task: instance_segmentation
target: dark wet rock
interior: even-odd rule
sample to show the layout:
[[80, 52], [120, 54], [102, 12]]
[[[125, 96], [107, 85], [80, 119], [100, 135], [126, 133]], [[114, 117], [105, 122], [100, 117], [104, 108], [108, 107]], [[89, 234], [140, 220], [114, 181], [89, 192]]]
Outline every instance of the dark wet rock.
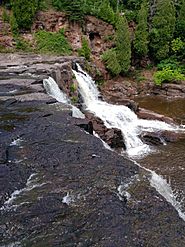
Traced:
[[170, 124], [175, 124], [175, 122], [172, 118], [164, 116], [164, 115], [153, 112], [153, 111], [142, 108], [139, 108], [138, 112], [137, 110], [137, 116], [140, 118], [150, 120], [156, 120], [163, 121]]
[[[20, 85], [15, 77], [9, 85], [5, 79], [1, 84], [2, 92], [6, 92], [10, 89], [19, 89], [24, 83], [24, 79], [27, 87], [34, 87], [34, 93], [27, 92], [21, 95], [12, 95], [2, 96], [0, 102], [1, 121], [0, 127], [0, 241], [2, 246], [95, 246], [123, 246], [127, 247], [148, 246], [183, 246], [185, 239], [183, 233], [185, 229], [185, 223], [178, 215], [174, 208], [151, 187], [147, 178], [151, 176], [147, 171], [143, 170], [131, 161], [104, 148], [100, 139], [86, 133], [87, 129], [92, 133], [91, 121], [94, 130], [98, 131], [101, 137], [105, 136], [110, 146], [123, 145], [120, 131], [116, 129], [107, 129], [99, 118], [89, 115], [87, 120], [79, 120], [71, 118], [71, 107], [57, 103], [52, 98], [43, 93], [38, 93], [39, 85], [35, 84], [29, 77], [20, 79]], [[132, 199], [119, 198], [118, 190], [120, 184], [127, 184], [134, 178], [133, 185], [128, 188]], [[29, 58], [24, 57], [28, 65], [34, 58], [31, 54]], [[38, 65], [38, 61], [43, 62], [42, 57], [38, 57], [34, 64]], [[54, 60], [49, 57], [47, 63], [53, 64]], [[10, 198], [14, 198], [10, 204], [6, 204]], [[13, 192], [19, 193], [16, 197], [12, 197]], [[10, 124], [11, 130], [4, 127]], [[18, 57], [16, 63], [23, 61]], [[17, 99], [16, 103], [11, 103], [13, 99]], [[13, 140], [19, 142], [12, 144]], [[40, 69], [36, 71], [45, 71]]]
[[105, 140], [107, 144], [112, 148], [121, 148], [126, 149], [126, 147], [124, 143], [123, 138], [121, 131], [121, 130], [114, 128], [112, 129], [110, 129], [105, 132], [105, 136], [103, 138], [104, 142]]
[[114, 128], [110, 129], [106, 127], [101, 119], [95, 116], [91, 113], [88, 113], [87, 111], [86, 115], [87, 119], [88, 119], [92, 122], [93, 130], [98, 134], [100, 138], [108, 144], [111, 148], [116, 148], [114, 149], [121, 148], [126, 149], [126, 147], [124, 141], [123, 136], [120, 130], [116, 128]]
[[169, 131], [165, 130], [167, 131], [150, 132], [143, 132], [140, 136], [143, 142], [150, 145], [164, 145], [164, 143], [171, 142], [176, 142], [180, 140], [185, 139], [185, 134], [183, 132], [179, 132]]
[[139, 104], [134, 101], [135, 100], [127, 99], [121, 99], [119, 100], [118, 98], [117, 104], [122, 105], [124, 105], [131, 109], [132, 111], [136, 113], [137, 112], [139, 108]]
[[140, 136], [143, 142], [150, 145], [163, 145], [164, 143], [164, 138], [162, 134], [161, 136], [161, 133], [156, 132], [158, 133], [151, 132], [153, 133], [149, 132], [143, 132]]
[[165, 130], [167, 131], [163, 131], [162, 130], [161, 135], [164, 139], [166, 142], [176, 142], [180, 140], [185, 139], [185, 133], [181, 132], [175, 132], [169, 131]]
[[80, 119], [74, 118], [73, 122], [75, 122], [73, 123], [83, 129], [90, 134], [93, 135], [93, 125], [91, 121], [87, 119]]

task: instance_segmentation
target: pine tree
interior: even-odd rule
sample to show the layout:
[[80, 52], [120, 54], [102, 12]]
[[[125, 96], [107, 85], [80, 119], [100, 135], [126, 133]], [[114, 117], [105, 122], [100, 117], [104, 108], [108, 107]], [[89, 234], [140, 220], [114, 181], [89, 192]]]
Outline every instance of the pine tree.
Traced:
[[176, 29], [176, 35], [177, 37], [181, 37], [184, 41], [185, 39], [185, 0], [183, 0], [179, 13], [178, 18], [177, 16]]
[[112, 75], [119, 75], [121, 71], [121, 68], [117, 59], [117, 54], [115, 49], [110, 49], [106, 51], [105, 51], [102, 56], [102, 60], [105, 62], [106, 68], [110, 71]]
[[121, 68], [121, 72], [127, 72], [130, 66], [131, 60], [131, 44], [130, 37], [127, 20], [126, 20], [125, 16], [120, 16], [118, 19], [117, 25], [116, 36], [116, 47], [117, 59], [119, 64]]
[[33, 20], [36, 10], [36, 1], [24, 0], [17, 0], [13, 1], [13, 15], [15, 16], [16, 20], [17, 23], [19, 28], [28, 29], [30, 28], [33, 22]]
[[115, 20], [115, 15], [113, 10], [108, 0], [103, 0], [99, 8], [99, 17], [105, 21], [110, 22], [108, 23], [114, 24]]
[[142, 4], [141, 5], [141, 9], [139, 10], [137, 18], [138, 24], [136, 28], [134, 44], [134, 49], [135, 47], [136, 53], [140, 56], [146, 56], [148, 52], [148, 35], [149, 37], [148, 30], [148, 25], [147, 21], [148, 15], [148, 8], [146, 0], [144, 0]]
[[85, 1], [83, 0], [53, 0], [53, 6], [57, 9], [63, 11], [64, 11], [68, 14], [69, 18], [69, 20], [74, 21], [79, 21], [83, 20], [84, 15]]
[[175, 14], [175, 9], [172, 0], [158, 0], [157, 5], [156, 13], [153, 18], [152, 23], [152, 29], [150, 35], [151, 40], [150, 45], [153, 57], [158, 60], [161, 60], [167, 57], [169, 52], [170, 43], [173, 38], [173, 36], [175, 28], [175, 19], [176, 21]]

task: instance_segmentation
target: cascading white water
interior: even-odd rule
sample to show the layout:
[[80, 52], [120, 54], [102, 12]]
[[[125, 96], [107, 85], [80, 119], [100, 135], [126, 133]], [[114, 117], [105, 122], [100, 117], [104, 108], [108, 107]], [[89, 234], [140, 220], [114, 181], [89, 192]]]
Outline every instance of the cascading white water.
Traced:
[[44, 79], [43, 81], [43, 85], [46, 90], [47, 93], [51, 96], [55, 98], [58, 102], [67, 103], [67, 104], [70, 103], [69, 99], [67, 97], [60, 89], [55, 81], [52, 77], [47, 78], [49, 79]]
[[76, 107], [72, 105], [71, 104], [69, 99], [66, 94], [62, 92], [57, 84], [53, 78], [49, 77], [48, 79], [44, 79], [43, 81], [43, 85], [46, 91], [50, 96], [54, 98], [59, 102], [66, 104], [69, 104], [72, 108], [72, 116], [76, 118], [80, 118], [84, 119], [85, 117], [83, 113]]
[[[128, 154], [133, 156], [139, 154], [148, 153], [150, 149], [149, 146], [143, 143], [138, 136], [143, 131], [154, 132], [162, 130], [168, 130], [173, 131], [182, 130], [182, 128], [165, 123], [161, 121], [157, 121], [149, 120], [138, 119], [135, 113], [125, 106], [113, 105], [99, 100], [99, 93], [97, 88], [94, 82], [91, 77], [84, 72], [78, 64], [78, 72], [73, 71], [79, 84], [80, 92], [87, 110], [95, 114], [95, 115], [103, 120], [106, 127], [111, 128], [117, 128], [121, 130], [125, 140]], [[149, 172], [150, 176], [149, 180], [151, 186], [155, 188], [157, 192], [163, 196], [177, 211], [180, 217], [185, 221], [185, 214], [181, 208], [181, 202], [178, 201], [171, 187], [163, 177], [159, 175], [155, 172], [140, 165], [140, 164], [133, 160], [134, 163], [146, 171]], [[118, 187], [119, 194], [121, 187]], [[122, 192], [126, 193], [125, 191]]]
[[75, 75], [79, 85], [79, 89], [85, 105], [86, 109], [94, 114], [98, 117], [103, 120], [104, 123], [107, 128], [117, 128], [121, 130], [124, 137], [128, 155], [133, 156], [137, 155], [141, 155], [150, 151], [150, 147], [142, 142], [139, 136], [143, 131], [154, 132], [164, 130], [169, 130], [174, 131], [178, 129], [178, 127], [159, 121], [138, 119], [137, 115], [127, 107], [122, 105], [116, 105], [110, 104], [99, 99], [99, 92], [94, 82], [91, 77], [84, 72], [78, 64], [78, 71], [72, 71]]

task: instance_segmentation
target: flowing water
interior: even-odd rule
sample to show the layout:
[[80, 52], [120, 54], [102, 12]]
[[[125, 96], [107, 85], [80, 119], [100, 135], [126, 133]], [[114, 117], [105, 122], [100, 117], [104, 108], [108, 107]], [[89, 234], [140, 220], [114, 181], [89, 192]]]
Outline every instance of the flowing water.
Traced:
[[[171, 177], [172, 173], [166, 173], [166, 175], [162, 169], [162, 172], [157, 164], [162, 162], [159, 159], [159, 154], [161, 160], [161, 150], [155, 150], [155, 152], [151, 152], [152, 148], [148, 145], [144, 144], [139, 137], [142, 131], [155, 132], [163, 130], [174, 131], [184, 131], [183, 127], [176, 125], [171, 125], [161, 121], [148, 120], [138, 119], [135, 113], [125, 106], [116, 105], [110, 104], [99, 99], [99, 92], [94, 82], [91, 77], [82, 70], [80, 66], [78, 66], [78, 71], [72, 71], [75, 75], [79, 85], [79, 90], [84, 102], [84, 108], [94, 114], [98, 117], [102, 119], [106, 127], [111, 128], [117, 128], [121, 130], [125, 140], [127, 154], [131, 157], [136, 159], [140, 159], [140, 164], [134, 160], [136, 164], [146, 171], [150, 173], [150, 185], [156, 189], [177, 211], [180, 217], [185, 221], [185, 216], [183, 202], [184, 197], [182, 188], [178, 187], [171, 187], [171, 182], [166, 179], [165, 180], [165, 176]], [[147, 163], [147, 157], [149, 157], [153, 154], [152, 165], [151, 162]], [[184, 165], [183, 168], [180, 164], [180, 171], [184, 170]], [[164, 149], [168, 150], [168, 146], [164, 146]], [[169, 169], [168, 164], [165, 164]], [[154, 165], [153, 162], [157, 162]], [[164, 151], [164, 152], [166, 156], [166, 152]], [[176, 165], [174, 163], [174, 168]], [[120, 189], [118, 187], [118, 192]]]
[[[100, 98], [100, 94], [94, 82], [90, 76], [82, 70], [78, 64], [78, 71], [73, 71], [78, 82], [79, 90], [83, 100], [83, 108], [91, 112], [102, 120], [107, 128], [117, 128], [121, 130], [125, 140], [127, 154], [136, 164], [150, 174], [149, 179], [150, 185], [156, 189], [177, 211], [180, 217], [185, 221], [184, 204], [183, 182], [181, 186], [172, 186], [171, 177], [177, 177], [169, 172], [170, 168], [168, 164], [165, 164], [169, 171], [165, 173], [164, 169], [160, 169], [159, 160], [159, 151], [160, 153], [160, 158], [166, 155], [166, 152], [160, 150], [168, 150], [169, 145], [164, 147], [159, 150], [154, 150], [148, 145], [143, 143], [139, 136], [143, 131], [154, 132], [165, 130], [176, 132], [183, 131], [184, 133], [184, 128], [177, 125], [172, 125], [161, 121], [153, 120], [147, 120], [139, 119], [136, 114], [127, 107], [122, 105], [116, 105], [110, 104], [99, 99]], [[64, 93], [59, 88], [55, 81], [51, 78], [43, 80], [44, 86], [48, 94], [55, 98], [58, 101], [63, 103], [70, 104], [70, 101]], [[130, 198], [130, 194], [125, 189], [130, 183], [118, 186], [118, 196], [124, 195], [128, 198]], [[64, 201], [68, 202], [69, 194], [64, 199]], [[180, 171], [183, 171], [185, 168], [180, 165]], [[77, 111], [77, 117], [81, 117], [81, 111], [79, 115]], [[73, 112], [77, 109], [76, 107], [73, 107]], [[138, 164], [137, 158], [140, 160]], [[147, 157], [154, 157], [151, 159]], [[173, 167], [176, 167], [175, 163]], [[178, 172], [174, 173], [178, 175]], [[167, 175], [168, 179], [165, 179]]]
[[[66, 104], [70, 104], [70, 100], [69, 99], [65, 93], [61, 91], [57, 84], [54, 80], [53, 78], [49, 77], [48, 79], [44, 79], [43, 81], [43, 85], [47, 93], [54, 98], [59, 102]], [[83, 113], [76, 107], [72, 105], [71, 104], [72, 110], [72, 116], [76, 118], [80, 118], [84, 119], [85, 117]]]

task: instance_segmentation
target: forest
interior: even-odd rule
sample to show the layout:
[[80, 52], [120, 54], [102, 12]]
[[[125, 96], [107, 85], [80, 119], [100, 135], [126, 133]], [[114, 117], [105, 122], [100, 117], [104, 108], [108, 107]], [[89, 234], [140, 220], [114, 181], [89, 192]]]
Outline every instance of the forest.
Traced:
[[[54, 0], [50, 1], [38, 0], [19, 0], [13, 1], [9, 0], [5, 0], [1, 3], [8, 9], [12, 9], [13, 13], [11, 20], [14, 31], [30, 29], [37, 11], [42, 9], [53, 8], [59, 11], [65, 12], [71, 22], [79, 22], [83, 26], [83, 21], [86, 15], [92, 15], [113, 25], [116, 31], [113, 38], [115, 46], [106, 51], [101, 57], [110, 73], [114, 76], [119, 74], [123, 74], [128, 72], [131, 66], [136, 60], [142, 61], [142, 59], [150, 59], [154, 65], [157, 65], [159, 71], [155, 76], [155, 81], [159, 86], [163, 81], [180, 80], [184, 80], [185, 66], [184, 67], [185, 49], [185, 0], [179, 0], [174, 1], [170, 0], [121, 0], [76, 0], [72, 1], [68, 0]], [[129, 23], [134, 23], [135, 27], [134, 37], [131, 37], [129, 30]], [[139, 62], [136, 66], [140, 66]]]

